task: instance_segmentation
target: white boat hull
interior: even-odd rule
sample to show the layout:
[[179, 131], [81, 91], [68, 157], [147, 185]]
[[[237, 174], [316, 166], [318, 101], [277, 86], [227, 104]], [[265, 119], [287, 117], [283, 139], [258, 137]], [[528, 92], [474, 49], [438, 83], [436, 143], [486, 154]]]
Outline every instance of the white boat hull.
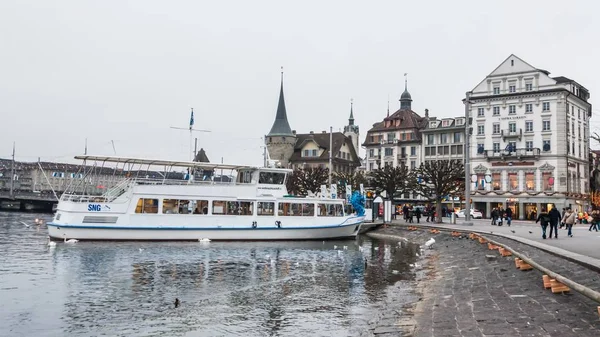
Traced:
[[353, 217], [348, 219], [342, 224], [334, 226], [292, 227], [238, 228], [223, 228], [163, 227], [152, 228], [146, 227], [125, 227], [96, 225], [84, 226], [48, 223], [49, 237], [59, 240], [68, 239], [91, 240], [150, 240], [163, 241], [168, 240], [181, 241], [190, 240], [197, 241], [202, 238], [207, 238], [211, 240], [308, 240], [346, 238], [355, 237], [358, 233], [365, 217]]

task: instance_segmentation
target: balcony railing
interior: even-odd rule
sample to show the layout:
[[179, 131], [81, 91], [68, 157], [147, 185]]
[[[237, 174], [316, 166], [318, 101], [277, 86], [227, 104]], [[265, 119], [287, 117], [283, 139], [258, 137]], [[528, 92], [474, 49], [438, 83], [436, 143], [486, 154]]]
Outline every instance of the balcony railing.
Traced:
[[522, 130], [520, 127], [519, 129], [511, 130], [512, 129], [501, 130], [501, 135], [503, 139], [504, 140], [508, 138], [517, 138], [520, 140], [522, 136]]
[[485, 150], [484, 155], [488, 160], [499, 159], [504, 159], [515, 158], [519, 159], [524, 158], [538, 158], [541, 153], [541, 148], [518, 148], [513, 151], [499, 150]]
[[400, 153], [402, 154], [398, 154], [397, 158], [400, 160], [400, 159], [404, 159], [408, 156], [407, 155], [406, 153]]

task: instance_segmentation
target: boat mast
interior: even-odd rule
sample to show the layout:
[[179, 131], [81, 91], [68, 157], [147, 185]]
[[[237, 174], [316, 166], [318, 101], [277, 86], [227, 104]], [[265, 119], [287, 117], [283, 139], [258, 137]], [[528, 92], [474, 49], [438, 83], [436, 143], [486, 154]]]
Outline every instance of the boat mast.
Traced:
[[264, 149], [263, 153], [264, 161], [263, 160], [264, 167], [268, 167], [267, 156], [267, 149], [266, 134], [264, 137]]
[[10, 196], [11, 200], [13, 198], [14, 184], [15, 166], [15, 142], [13, 142], [12, 160], [11, 165], [11, 179], [10, 192]]
[[328, 177], [329, 187], [331, 190], [332, 180], [332, 153], [333, 149], [332, 144], [333, 144], [332, 137], [332, 127], [330, 127], [330, 135], [329, 154], [329, 173]]
[[193, 160], [192, 156], [193, 152], [192, 149], [193, 137], [193, 133], [194, 131], [201, 132], [212, 132], [209, 130], [205, 130], [195, 129], [193, 128], [194, 124], [194, 112], [192, 107], [191, 109], [191, 114], [190, 118], [189, 127], [188, 128], [176, 127], [170, 127], [173, 129], [185, 130], [189, 130], [190, 137], [189, 144], [189, 161], [192, 162]]

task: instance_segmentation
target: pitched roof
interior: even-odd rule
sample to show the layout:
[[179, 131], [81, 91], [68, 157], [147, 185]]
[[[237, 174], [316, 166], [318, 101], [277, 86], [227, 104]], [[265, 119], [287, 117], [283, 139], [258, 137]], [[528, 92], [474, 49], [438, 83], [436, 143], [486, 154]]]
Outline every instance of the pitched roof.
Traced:
[[293, 136], [293, 134], [288, 121], [287, 116], [284, 97], [283, 86], [283, 74], [282, 72], [279, 100], [275, 120], [269, 133], [268, 136]]
[[[426, 126], [426, 118], [421, 117], [415, 112], [411, 110], [406, 109], [402, 110], [398, 110], [388, 117], [384, 118], [383, 122], [379, 122], [372, 125], [374, 126], [367, 132], [377, 131], [394, 130], [411, 129], [413, 128], [418, 129], [422, 128]], [[385, 127], [385, 121], [399, 120], [400, 118], [401, 122], [400, 126], [395, 126]]]
[[556, 77], [552, 77], [556, 82], [560, 84], [561, 83], [567, 83], [572, 82], [574, 81], [566, 77], [562, 76], [558, 76]]
[[[297, 139], [293, 155], [291, 156], [290, 161], [313, 161], [317, 160], [319, 161], [328, 160], [329, 156], [330, 133], [316, 133], [310, 134], [296, 134]], [[332, 142], [333, 148], [332, 155], [333, 159], [340, 150], [344, 143], [348, 145], [353, 161], [360, 165], [360, 160], [351, 140], [341, 132], [334, 132], [332, 135]], [[301, 151], [304, 145], [310, 141], [314, 141], [318, 146], [324, 150], [321, 156], [313, 158], [302, 157]]]
[[196, 155], [194, 159], [195, 162], [203, 162], [208, 163], [210, 162], [208, 158], [204, 149], [202, 148], [201, 148]]

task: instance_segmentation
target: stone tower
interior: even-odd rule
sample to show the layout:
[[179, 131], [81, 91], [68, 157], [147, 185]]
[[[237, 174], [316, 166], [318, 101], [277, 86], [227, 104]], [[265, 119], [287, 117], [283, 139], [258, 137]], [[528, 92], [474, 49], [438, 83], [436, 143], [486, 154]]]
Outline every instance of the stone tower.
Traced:
[[348, 137], [352, 140], [352, 145], [353, 145], [357, 155], [359, 155], [360, 148], [359, 141], [359, 126], [354, 124], [353, 107], [353, 102], [351, 99], [351, 103], [350, 116], [348, 120], [348, 125], [344, 127], [344, 135]]
[[283, 71], [281, 74], [281, 83], [279, 99], [275, 120], [271, 129], [266, 138], [266, 144], [270, 159], [279, 161], [283, 167], [288, 167], [290, 158], [294, 152], [294, 149], [296, 141], [296, 135], [291, 129], [287, 117], [283, 88]]

